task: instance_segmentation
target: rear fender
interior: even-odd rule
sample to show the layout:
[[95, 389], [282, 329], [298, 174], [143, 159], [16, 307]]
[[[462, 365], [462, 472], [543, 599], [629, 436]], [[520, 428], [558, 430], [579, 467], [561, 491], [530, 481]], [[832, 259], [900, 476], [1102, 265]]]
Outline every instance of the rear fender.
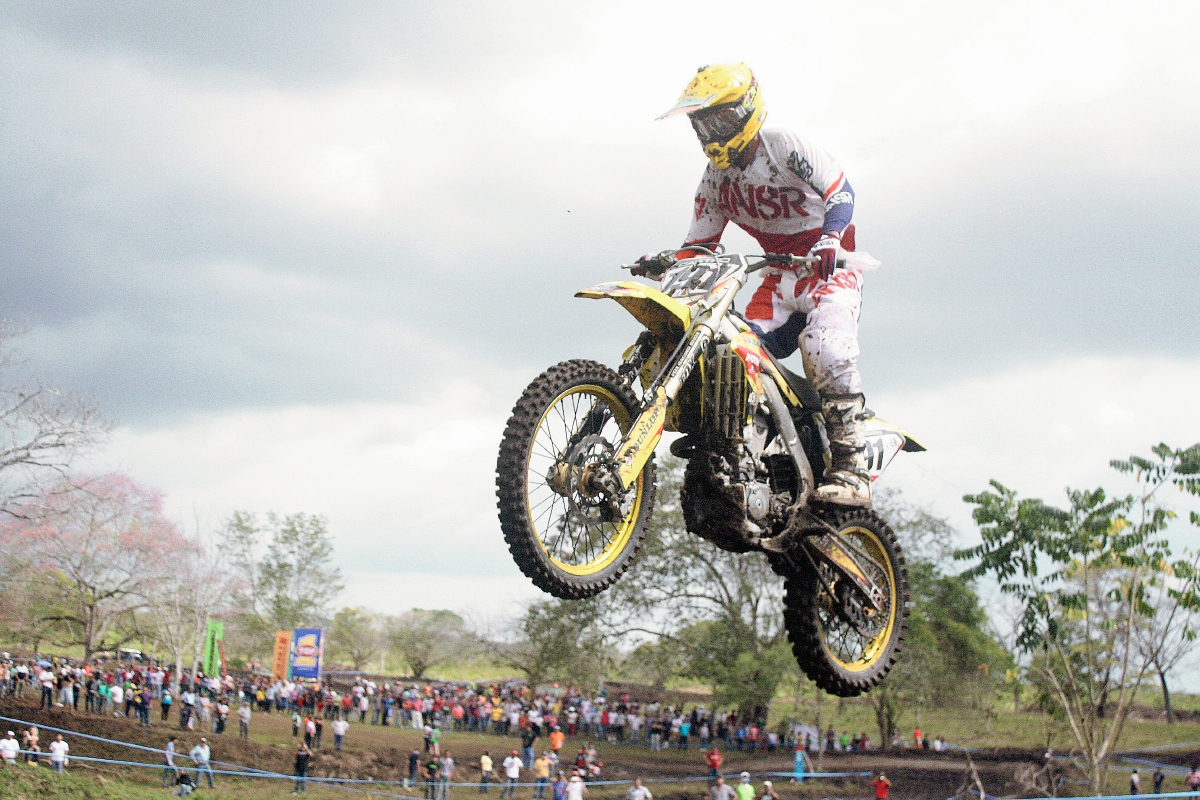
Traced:
[[871, 480], [875, 481], [900, 451], [917, 452], [927, 449], [915, 439], [894, 425], [875, 417], [871, 417], [864, 421], [864, 435], [865, 455]]

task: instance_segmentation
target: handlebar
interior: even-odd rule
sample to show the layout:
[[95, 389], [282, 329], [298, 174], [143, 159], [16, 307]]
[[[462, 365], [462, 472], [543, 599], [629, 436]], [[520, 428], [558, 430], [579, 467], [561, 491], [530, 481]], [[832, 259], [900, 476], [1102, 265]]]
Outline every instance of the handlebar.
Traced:
[[[629, 270], [636, 276], [655, 277], [672, 266], [680, 253], [697, 253], [708, 256], [716, 256], [721, 254], [724, 250], [713, 251], [701, 246], [693, 246], [678, 250], [667, 250], [650, 257], [644, 257], [633, 264], [621, 264], [620, 269]], [[820, 262], [821, 258], [813, 256], [799, 256], [787, 253], [763, 253], [761, 262], [748, 266], [747, 273], [753, 272], [769, 267], [793, 268], [813, 265]], [[845, 259], [838, 259], [835, 265], [839, 268], [845, 267]]]
[[794, 267], [819, 263], [820, 258], [812, 256], [798, 256], [787, 253], [764, 253], [764, 264], [775, 266], [789, 266]]

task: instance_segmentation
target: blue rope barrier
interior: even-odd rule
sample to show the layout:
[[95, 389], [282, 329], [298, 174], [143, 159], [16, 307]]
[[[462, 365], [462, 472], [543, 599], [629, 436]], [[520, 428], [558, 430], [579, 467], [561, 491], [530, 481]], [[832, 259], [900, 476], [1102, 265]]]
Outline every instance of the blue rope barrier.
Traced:
[[[272, 779], [295, 780], [298, 776], [264, 771], [204, 770], [203, 767], [145, 763], [83, 756], [73, 756], [68, 754], [65, 760], [158, 770], [212, 771], [213, 776], [265, 778]], [[368, 784], [378, 786], [404, 786], [404, 781], [305, 776], [305, 780], [321, 783], [338, 784]], [[705, 782], [712, 780], [708, 775], [696, 777], [643, 779], [648, 783]], [[836, 773], [806, 773], [806, 777], [857, 777], [870, 776], [871, 772], [840, 772]], [[586, 781], [588, 786], [632, 784], [631, 779]], [[467, 782], [448, 782], [444, 785], [455, 787], [479, 787], [480, 781]], [[751, 777], [777, 776], [790, 777], [795, 773], [779, 772], [752, 773]], [[19, 755], [36, 755], [39, 761], [48, 758], [46, 753], [39, 751], [18, 750]], [[536, 787], [536, 783], [519, 782], [513, 785], [520, 787]], [[730, 777], [741, 773], [729, 773]], [[505, 785], [502, 781], [495, 785]], [[417, 781], [413, 784], [425, 782]]]
[[[83, 733], [62, 728], [1, 716], [0, 721], [14, 723], [20, 726], [38, 727], [40, 729], [74, 736], [85, 739], [106, 743], [157, 754], [165, 757], [165, 750]], [[265, 770], [259, 770], [228, 762], [210, 760], [209, 764], [217, 764], [223, 766], [278, 775]], [[178, 752], [173, 754], [175, 758], [183, 758], [194, 761], [187, 753]]]

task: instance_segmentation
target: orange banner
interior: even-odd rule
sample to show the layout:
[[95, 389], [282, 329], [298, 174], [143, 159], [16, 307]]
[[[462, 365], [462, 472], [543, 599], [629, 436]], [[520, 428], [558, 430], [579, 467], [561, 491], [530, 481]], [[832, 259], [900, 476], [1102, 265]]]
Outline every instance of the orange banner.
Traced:
[[275, 677], [281, 680], [287, 680], [288, 665], [291, 634], [290, 631], [276, 631], [274, 647], [272, 672]]

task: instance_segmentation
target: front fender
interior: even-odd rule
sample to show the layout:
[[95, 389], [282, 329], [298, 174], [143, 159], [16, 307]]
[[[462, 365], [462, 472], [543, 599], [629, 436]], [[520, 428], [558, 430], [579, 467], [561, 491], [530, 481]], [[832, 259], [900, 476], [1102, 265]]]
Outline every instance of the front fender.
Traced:
[[577, 292], [575, 296], [590, 299], [614, 299], [661, 341], [677, 341], [691, 324], [691, 308], [654, 288], [635, 281], [620, 281], [600, 283]]

